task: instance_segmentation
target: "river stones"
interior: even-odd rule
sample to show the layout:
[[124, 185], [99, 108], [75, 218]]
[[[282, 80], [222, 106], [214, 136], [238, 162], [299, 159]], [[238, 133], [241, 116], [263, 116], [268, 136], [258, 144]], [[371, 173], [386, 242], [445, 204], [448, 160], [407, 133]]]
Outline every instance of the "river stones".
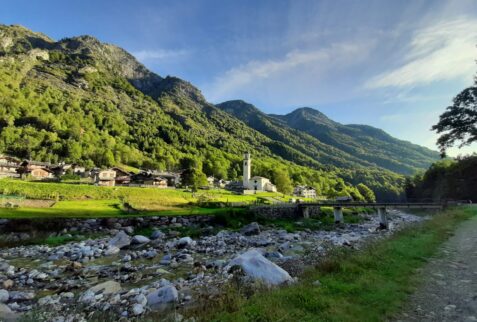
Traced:
[[151, 240], [148, 238], [144, 236], [140, 235], [136, 235], [132, 238], [131, 243], [133, 245], [137, 245], [146, 244], [150, 242]]

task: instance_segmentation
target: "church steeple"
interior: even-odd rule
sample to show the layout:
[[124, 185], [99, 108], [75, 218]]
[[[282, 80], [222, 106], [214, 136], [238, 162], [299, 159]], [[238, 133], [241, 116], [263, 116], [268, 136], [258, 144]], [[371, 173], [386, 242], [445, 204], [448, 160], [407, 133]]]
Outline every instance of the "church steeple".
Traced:
[[248, 152], [244, 154], [243, 167], [243, 186], [248, 189], [251, 176], [251, 154]]

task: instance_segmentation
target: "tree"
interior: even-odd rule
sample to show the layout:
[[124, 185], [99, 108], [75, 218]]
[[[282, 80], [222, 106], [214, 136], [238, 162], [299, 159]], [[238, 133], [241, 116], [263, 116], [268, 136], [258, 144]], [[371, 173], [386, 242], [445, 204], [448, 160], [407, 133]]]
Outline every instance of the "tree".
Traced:
[[371, 202], [375, 202], [376, 200], [375, 194], [374, 193], [369, 187], [362, 183], [361, 183], [356, 186], [356, 187], [361, 195], [363, 196], [366, 201]]
[[184, 186], [188, 186], [192, 188], [193, 191], [197, 191], [201, 186], [206, 186], [207, 184], [207, 178], [205, 174], [199, 169], [194, 168], [190, 168], [186, 170], [185, 170], [182, 175], [182, 183]]
[[291, 181], [287, 171], [283, 169], [279, 168], [273, 171], [273, 179], [278, 191], [279, 191], [285, 194], [290, 194], [293, 190], [292, 182]]
[[464, 90], [454, 98], [452, 106], [447, 107], [446, 111], [441, 115], [438, 123], [431, 128], [431, 129], [442, 135], [438, 138], [437, 144], [441, 152], [442, 156], [445, 156], [446, 149], [452, 146], [457, 142], [460, 142], [459, 147], [471, 144], [473, 142], [477, 141], [477, 76], [474, 82], [474, 86], [468, 88]]

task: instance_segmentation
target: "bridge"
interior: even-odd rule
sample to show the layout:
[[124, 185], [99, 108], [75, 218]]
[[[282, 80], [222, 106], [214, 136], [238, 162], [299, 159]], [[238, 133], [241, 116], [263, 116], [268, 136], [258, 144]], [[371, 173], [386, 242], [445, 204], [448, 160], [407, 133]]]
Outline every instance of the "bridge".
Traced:
[[310, 212], [316, 209], [319, 211], [319, 208], [324, 207], [333, 207], [334, 211], [333, 210], [335, 223], [344, 223], [343, 210], [344, 207], [349, 208], [364, 207], [377, 209], [381, 228], [388, 228], [388, 221], [386, 209], [388, 208], [407, 209], [442, 209], [446, 207], [447, 203], [423, 202], [388, 202], [390, 203], [380, 202], [375, 203], [369, 202], [344, 202], [332, 201], [326, 202], [307, 203], [302, 203], [296, 204], [301, 215], [305, 218], [310, 218]]

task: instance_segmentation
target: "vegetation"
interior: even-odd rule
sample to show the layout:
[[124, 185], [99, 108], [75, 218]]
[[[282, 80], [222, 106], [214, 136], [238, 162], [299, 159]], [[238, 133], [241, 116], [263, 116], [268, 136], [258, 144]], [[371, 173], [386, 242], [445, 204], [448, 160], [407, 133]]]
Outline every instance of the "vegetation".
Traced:
[[[425, 264], [428, 258], [434, 255], [440, 244], [450, 236], [457, 223], [477, 214], [476, 208], [453, 208], [420, 225], [403, 230], [390, 238], [371, 245], [358, 253], [346, 250], [338, 251], [315, 267], [307, 271], [297, 284], [273, 290], [261, 291], [247, 299], [243, 289], [232, 287], [216, 302], [205, 305], [189, 313], [205, 321], [369, 321], [380, 321], [389, 319], [398, 312], [408, 295], [419, 282], [416, 270]], [[319, 286], [312, 284], [317, 280], [321, 282]]]
[[476, 201], [477, 191], [477, 154], [465, 157], [454, 159], [445, 159], [434, 163], [424, 174], [418, 174], [413, 177], [406, 180], [406, 193], [408, 200], [432, 200], [436, 201], [447, 200], [469, 200]]
[[437, 143], [443, 155], [445, 155], [446, 148], [453, 146], [455, 143], [460, 142], [460, 147], [471, 144], [473, 142], [477, 141], [477, 76], [474, 81], [474, 85], [465, 89], [454, 98], [453, 105], [449, 106], [441, 116], [439, 122], [431, 128], [441, 135], [439, 138]]
[[[189, 83], [174, 77], [163, 78], [150, 72], [125, 51], [112, 45], [103, 44], [89, 36], [62, 39], [56, 42], [46, 36], [19, 26], [0, 26], [0, 32], [10, 45], [0, 48], [0, 153], [42, 161], [78, 163], [87, 167], [119, 165], [136, 168], [189, 171], [190, 186], [195, 189], [203, 183], [205, 176], [213, 175], [225, 179], [240, 179], [242, 154], [249, 150], [254, 158], [253, 174], [267, 177], [278, 182], [283, 192], [288, 193], [291, 185], [303, 184], [315, 187], [319, 194], [331, 197], [339, 195], [352, 195], [361, 200], [365, 199], [356, 187], [360, 182], [372, 189], [378, 199], [402, 199], [404, 177], [386, 169], [404, 173], [410, 173], [429, 164], [434, 155], [426, 149], [396, 141], [375, 129], [365, 136], [340, 138], [342, 145], [327, 142], [323, 138], [302, 132], [275, 120], [270, 130], [256, 127], [248, 120], [236, 117], [205, 101], [199, 90]], [[369, 147], [373, 146], [386, 147], [391, 152], [385, 157]], [[370, 154], [387, 161], [370, 160]], [[367, 157], [356, 152], [366, 149]], [[409, 167], [396, 159], [397, 154]], [[354, 152], [346, 151], [352, 144]], [[329, 137], [334, 137], [336, 132], [329, 132]]]

